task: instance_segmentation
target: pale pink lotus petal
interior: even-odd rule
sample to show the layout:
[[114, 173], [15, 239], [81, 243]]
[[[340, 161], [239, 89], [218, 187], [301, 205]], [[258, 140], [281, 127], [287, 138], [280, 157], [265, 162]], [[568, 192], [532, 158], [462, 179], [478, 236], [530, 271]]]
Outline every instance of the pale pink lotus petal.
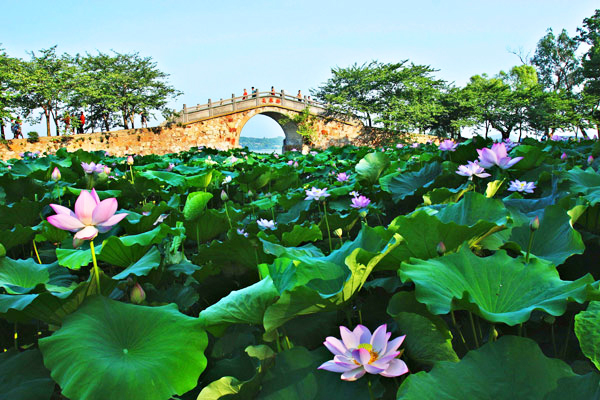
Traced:
[[353, 364], [353, 368], [349, 368], [339, 365], [332, 361], [327, 361], [319, 366], [318, 369], [321, 369], [333, 372], [342, 373], [343, 373], [356, 368], [356, 365]]
[[371, 334], [370, 330], [366, 327], [360, 324], [358, 325], [357, 325], [353, 331], [354, 336], [358, 338], [359, 342], [359, 344], [366, 343], [370, 343], [371, 339]]
[[348, 350], [343, 344], [340, 340], [334, 337], [327, 337], [324, 343], [325, 347], [332, 353], [335, 355], [340, 355], [348, 353]]
[[57, 213], [55, 214], [60, 214], [69, 215], [75, 217], [75, 213], [73, 213], [73, 211], [66, 207], [60, 205], [54, 204], [50, 204], [50, 207]]
[[505, 161], [503, 160], [505, 159], [501, 160], [501, 164], [505, 165], [504, 166], [500, 165], [501, 168], [503, 169], [507, 169], [514, 165], [518, 162], [524, 158], [522, 157], [516, 157], [511, 159], [507, 157], [509, 159]]
[[119, 213], [121, 214], [116, 214], [112, 216], [107, 220], [103, 222], [96, 225], [99, 229], [107, 229], [103, 231], [105, 231], [109, 229], [113, 226], [117, 224], [129, 214], [126, 213]]
[[390, 361], [397, 357], [400, 353], [401, 352], [394, 352], [382, 357], [381, 357], [376, 360], [370, 364], [379, 368], [386, 369]]
[[379, 374], [385, 371], [387, 366], [387, 365], [383, 368], [378, 367], [373, 364], [370, 364], [366, 363], [368, 364], [363, 364], [365, 371], [371, 374]]
[[360, 343], [359, 338], [354, 335], [349, 329], [343, 326], [340, 326], [340, 332], [343, 343], [347, 349], [353, 349], [357, 348]]
[[78, 219], [85, 225], [91, 225], [93, 212], [97, 204], [93, 196], [86, 190], [82, 190], [76, 201], [75, 206], [75, 213]]
[[341, 376], [341, 379], [347, 381], [354, 381], [358, 379], [363, 376], [366, 372], [364, 368], [361, 366], [353, 370], [344, 372]]
[[395, 359], [389, 362], [388, 368], [384, 371], [379, 374], [385, 377], [394, 377], [399, 376], [408, 372], [409, 372], [407, 365], [403, 361], [399, 359]]
[[370, 344], [372, 345], [373, 351], [379, 354], [384, 351], [387, 343], [387, 325], [383, 324], [377, 328], [370, 339]]
[[57, 214], [47, 217], [48, 222], [57, 228], [63, 230], [76, 231], [85, 227], [76, 217], [70, 215], [62, 214]]
[[495, 153], [498, 159], [502, 158], [507, 157], [507, 152], [506, 148], [505, 143], [501, 142], [502, 143], [494, 143], [491, 150]]
[[480, 160], [479, 165], [484, 168], [488, 168], [494, 165], [497, 165], [499, 160], [498, 159], [496, 153], [489, 149], [485, 148], [484, 148], [480, 154]]
[[95, 190], [95, 188], [92, 188], [91, 194], [94, 199], [97, 205], [98, 204], [100, 203], [100, 199]]
[[397, 338], [396, 338], [388, 343], [384, 354], [386, 355], [392, 352], [396, 352], [397, 350], [403, 342], [406, 336], [407, 335], [404, 335]]
[[356, 361], [357, 360], [362, 365], [368, 364], [371, 358], [371, 355], [369, 351], [363, 348], [359, 348], [352, 351], [352, 355]]
[[94, 238], [98, 235], [99, 231], [93, 226], [86, 226], [86, 227], [76, 233], [74, 237], [77, 239], [84, 240], [90, 240]]
[[117, 209], [118, 205], [116, 198], [110, 198], [102, 201], [97, 205], [93, 211], [92, 218], [92, 224], [97, 225], [106, 221], [112, 216], [114, 215]]
[[357, 364], [355, 363], [353, 358], [350, 356], [337, 355], [333, 357], [333, 362], [341, 366], [349, 367], [348, 368], [348, 369], [352, 369], [356, 367]]

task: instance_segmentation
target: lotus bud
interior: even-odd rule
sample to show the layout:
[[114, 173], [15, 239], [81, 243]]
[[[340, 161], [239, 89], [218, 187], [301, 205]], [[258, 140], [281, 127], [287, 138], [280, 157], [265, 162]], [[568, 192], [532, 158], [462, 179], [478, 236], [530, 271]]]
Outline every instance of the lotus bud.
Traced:
[[222, 190], [221, 192], [221, 196], [220, 196], [222, 201], [226, 202], [229, 198], [226, 192], [224, 191], [226, 190]]
[[446, 251], [446, 247], [444, 243], [445, 242], [439, 242], [436, 247], [436, 251], [440, 257], [441, 256], [444, 255]]
[[535, 231], [539, 229], [540, 223], [539, 218], [537, 215], [532, 221], [531, 219], [529, 226], [531, 231]]
[[587, 161], [588, 165], [593, 163], [594, 161], [594, 160], [593, 156], [590, 155], [587, 159]]
[[561, 160], [565, 160], [567, 158], [567, 154], [563, 152], [560, 158]]
[[60, 170], [56, 167], [55, 167], [51, 174], [51, 179], [56, 182], [57, 181], [61, 179], [61, 175]]
[[340, 238], [342, 237], [343, 231], [341, 228], [338, 228], [334, 230], [333, 233]]
[[127, 158], [127, 164], [129, 165], [133, 165], [134, 163], [133, 155], [132, 157], [130, 154]]
[[137, 282], [131, 290], [130, 295], [131, 302], [135, 304], [140, 304], [145, 300], [146, 296], [146, 295], [143, 289]]
[[247, 195], [248, 197], [252, 197], [253, 196], [253, 192], [250, 190], [248, 190]]

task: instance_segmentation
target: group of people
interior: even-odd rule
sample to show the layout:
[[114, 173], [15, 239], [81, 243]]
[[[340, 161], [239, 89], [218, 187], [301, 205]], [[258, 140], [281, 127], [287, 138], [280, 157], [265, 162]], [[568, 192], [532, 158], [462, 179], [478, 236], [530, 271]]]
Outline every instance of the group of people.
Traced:
[[[68, 133], [75, 133], [75, 127], [71, 125], [71, 117], [69, 113], [65, 113], [62, 118], [60, 118], [65, 124], [65, 132]], [[77, 128], [77, 133], [83, 134], [84, 132], [84, 127], [86, 119], [84, 114], [82, 110], [78, 118], [79, 120], [79, 124]]]
[[[312, 101], [311, 96], [306, 97], [302, 95], [301, 90], [298, 90], [296, 97], [300, 102], [305, 101], [303, 102], [311, 103]], [[256, 98], [258, 94], [258, 88], [252, 87], [251, 88], [251, 94], [250, 94], [252, 98]], [[249, 95], [246, 88], [244, 88], [242, 97], [242, 101], [247, 99]], [[271, 86], [271, 96], [276, 96], [276, 92], [275, 91], [274, 86]]]

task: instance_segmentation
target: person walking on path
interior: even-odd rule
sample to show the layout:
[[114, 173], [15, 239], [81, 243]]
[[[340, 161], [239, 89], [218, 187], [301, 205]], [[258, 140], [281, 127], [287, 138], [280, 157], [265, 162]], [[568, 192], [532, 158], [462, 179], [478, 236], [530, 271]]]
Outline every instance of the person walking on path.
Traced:
[[13, 138], [16, 139], [20, 137], [20, 138], [24, 138], [23, 137], [21, 126], [21, 123], [19, 119], [15, 120], [11, 120], [11, 131], [13, 134]]
[[143, 129], [145, 125], [146, 128], [148, 128], [147, 123], [147, 119], [146, 112], [145, 110], [140, 113], [141, 119], [141, 126]]
[[83, 134], [84, 132], [85, 118], [85, 116], [82, 110], [79, 117], [80, 125], [78, 129], [78, 133]]

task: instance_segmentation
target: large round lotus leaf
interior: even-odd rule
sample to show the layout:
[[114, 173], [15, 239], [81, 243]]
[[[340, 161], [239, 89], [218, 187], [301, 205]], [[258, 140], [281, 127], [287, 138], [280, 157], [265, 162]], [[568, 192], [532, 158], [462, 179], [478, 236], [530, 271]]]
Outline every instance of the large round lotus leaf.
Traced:
[[578, 339], [582, 351], [594, 364], [596, 368], [600, 368], [600, 302], [596, 301], [592, 301], [588, 306], [587, 310], [579, 313], [575, 316], [575, 322], [574, 326], [576, 335]]
[[211, 193], [205, 192], [194, 192], [190, 193], [186, 201], [183, 211], [184, 216], [186, 220], [191, 220], [195, 219], [201, 215], [208, 202], [213, 196]]
[[206, 367], [207, 361], [203, 352], [207, 345], [207, 336], [201, 327], [200, 320], [179, 313], [176, 306], [149, 307], [132, 305], [97, 296], [89, 299], [75, 312], [66, 318], [62, 327], [51, 336], [40, 340], [39, 345], [44, 357], [44, 364], [50, 369], [52, 377], [61, 386], [63, 395], [73, 400], [96, 400], [117, 399], [140, 400], [166, 400], [175, 394], [180, 395], [194, 388], [201, 373]]
[[7, 400], [48, 400], [51, 398], [55, 385], [51, 378], [48, 370], [44, 367], [39, 350], [35, 349], [19, 353], [15, 351], [0, 353], [0, 399]]
[[358, 162], [355, 168], [360, 180], [364, 180], [372, 184], [376, 182], [382, 172], [386, 169], [389, 164], [389, 157], [384, 153], [378, 152], [368, 154], [362, 159]]
[[591, 285], [595, 280], [589, 274], [573, 282], [561, 280], [555, 267], [543, 261], [534, 259], [525, 265], [522, 260], [510, 257], [503, 251], [499, 251], [492, 256], [484, 258], [477, 257], [468, 249], [464, 248], [457, 253], [426, 261], [414, 259], [402, 264], [399, 274], [403, 282], [412, 281], [416, 287], [416, 296], [419, 302], [424, 303], [433, 314], [447, 314], [450, 310], [463, 309], [475, 312], [487, 320], [494, 323], [499, 322], [514, 325], [527, 321], [532, 311], [541, 310], [555, 316], [563, 315], [568, 301], [586, 302], [589, 292], [594, 290]]
[[592, 206], [600, 202], [600, 175], [590, 167], [584, 171], [577, 167], [565, 173], [565, 175], [570, 182], [570, 191], [574, 193], [582, 193]]
[[409, 196], [413, 195], [418, 191], [431, 186], [443, 171], [442, 165], [436, 162], [432, 162], [425, 165], [421, 170], [414, 172], [395, 173], [385, 176], [380, 179], [380, 183], [382, 190], [391, 193], [394, 202], [398, 202]]
[[[436, 363], [431, 371], [409, 375], [400, 388], [397, 394], [397, 399], [408, 400], [455, 400], [459, 399], [480, 400], [513, 400], [518, 399], [541, 400], [550, 392], [558, 386], [559, 379], [575, 376], [570, 367], [561, 360], [547, 358], [532, 339], [511, 336], [505, 336], [494, 342], [489, 343], [476, 350], [470, 352], [458, 363], [444, 361]], [[576, 396], [568, 398], [581, 398]]]
[[23, 294], [28, 293], [39, 284], [47, 284], [50, 280], [50, 268], [56, 264], [37, 264], [33, 259], [21, 260], [14, 260], [4, 256], [0, 260], [0, 287], [4, 288], [9, 294]]

